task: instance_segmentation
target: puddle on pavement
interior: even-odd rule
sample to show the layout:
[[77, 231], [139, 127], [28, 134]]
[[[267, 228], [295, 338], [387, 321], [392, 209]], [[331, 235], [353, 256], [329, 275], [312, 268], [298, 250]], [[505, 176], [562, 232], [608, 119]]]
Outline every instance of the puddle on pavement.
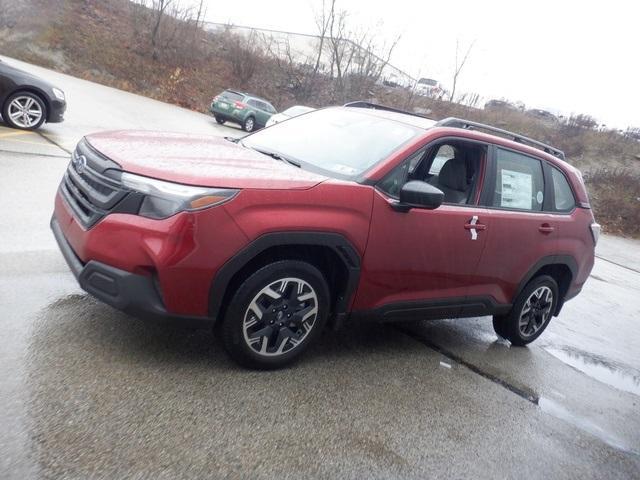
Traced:
[[566, 422], [581, 430], [593, 435], [612, 447], [636, 455], [640, 455], [638, 451], [635, 450], [613, 434], [605, 430], [596, 424], [589, 420], [576, 415], [560, 404], [547, 398], [540, 397], [538, 403], [542, 411]]
[[580, 350], [567, 347], [560, 348], [548, 347], [544, 347], [546, 351], [568, 365], [580, 371], [586, 375], [596, 380], [620, 390], [640, 396], [640, 372], [628, 368], [622, 367], [601, 357]]

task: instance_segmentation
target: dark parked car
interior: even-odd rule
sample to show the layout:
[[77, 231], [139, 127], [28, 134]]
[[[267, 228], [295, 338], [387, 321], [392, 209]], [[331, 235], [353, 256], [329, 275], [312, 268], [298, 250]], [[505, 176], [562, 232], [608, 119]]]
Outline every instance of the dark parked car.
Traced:
[[519, 110], [517, 106], [510, 102], [503, 100], [493, 100], [489, 100], [489, 101], [485, 103], [484, 108], [486, 110], [508, 110], [515, 111]]
[[548, 123], [558, 123], [558, 117], [552, 113], [548, 111], [540, 109], [531, 109], [526, 112], [529, 115], [539, 119]]
[[599, 233], [580, 172], [564, 161], [564, 154], [551, 146], [489, 126], [451, 118], [439, 122], [373, 104], [360, 102], [307, 113], [237, 140], [205, 136], [141, 132], [107, 132], [88, 135], [78, 144], [58, 191], [51, 226], [63, 254], [83, 289], [110, 305], [134, 314], [218, 323], [223, 344], [235, 360], [250, 367], [272, 368], [284, 365], [300, 355], [330, 321], [335, 327], [351, 320], [384, 321], [493, 315], [494, 330], [515, 345], [529, 344], [541, 334], [566, 301], [578, 295], [590, 274]]
[[2, 117], [5, 123], [11, 127], [20, 129], [31, 130], [39, 128], [45, 121], [52, 123], [63, 121], [66, 108], [66, 101], [64, 92], [60, 89], [41, 79], [31, 74], [16, 68], [0, 60], [0, 104]]
[[227, 121], [239, 124], [245, 131], [250, 132], [264, 127], [271, 116], [277, 113], [276, 109], [267, 101], [256, 96], [232, 90], [226, 90], [213, 99], [210, 108], [210, 110], [219, 124], [223, 124]]

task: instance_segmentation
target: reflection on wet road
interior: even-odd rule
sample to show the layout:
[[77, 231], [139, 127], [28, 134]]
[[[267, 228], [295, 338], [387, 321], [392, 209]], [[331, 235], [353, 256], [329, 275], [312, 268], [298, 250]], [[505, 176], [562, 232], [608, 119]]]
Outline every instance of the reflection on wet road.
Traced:
[[640, 396], [640, 371], [631, 368], [625, 365], [613, 363], [605, 358], [583, 351], [569, 347], [559, 348], [547, 347], [545, 350], [568, 365], [599, 381], [623, 391], [624, 391]]

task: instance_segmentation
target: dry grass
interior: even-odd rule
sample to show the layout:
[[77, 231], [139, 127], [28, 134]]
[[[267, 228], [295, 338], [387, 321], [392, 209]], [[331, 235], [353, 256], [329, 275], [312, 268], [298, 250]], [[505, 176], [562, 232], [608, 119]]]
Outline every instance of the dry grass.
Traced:
[[598, 221], [603, 224], [606, 232], [615, 234], [624, 235], [640, 238], [640, 176], [632, 174], [628, 171], [622, 170], [609, 171], [605, 169], [591, 171], [586, 180], [590, 193], [590, 200]]

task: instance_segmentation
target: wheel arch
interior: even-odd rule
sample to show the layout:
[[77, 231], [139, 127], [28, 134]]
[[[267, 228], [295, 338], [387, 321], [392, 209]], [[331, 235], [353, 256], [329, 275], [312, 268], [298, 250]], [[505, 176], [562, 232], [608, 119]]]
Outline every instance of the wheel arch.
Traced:
[[22, 86], [17, 86], [10, 92], [5, 96], [4, 101], [1, 108], [3, 113], [5, 108], [8, 103], [10, 98], [16, 94], [24, 92], [33, 94], [37, 96], [44, 104], [46, 109], [45, 116], [45, 121], [49, 122], [49, 117], [52, 110], [50, 102], [45, 92], [38, 88], [34, 86], [28, 85], [20, 85]]
[[275, 260], [289, 259], [304, 260], [315, 266], [322, 272], [330, 287], [332, 298], [332, 312], [334, 319], [342, 319], [346, 315], [359, 281], [361, 259], [351, 242], [340, 234], [328, 232], [276, 232], [262, 235], [253, 241], [230, 259], [219, 269], [212, 281], [209, 300], [209, 315], [216, 322], [223, 317], [227, 306], [235, 290], [248, 276], [259, 268]]
[[556, 280], [559, 290], [559, 299], [554, 314], [555, 317], [559, 314], [572, 281], [576, 277], [578, 269], [576, 260], [571, 255], [555, 255], [544, 257], [539, 260], [527, 273], [520, 282], [516, 291], [513, 297], [513, 302], [519, 296], [522, 291], [531, 280], [541, 275], [549, 275]]

